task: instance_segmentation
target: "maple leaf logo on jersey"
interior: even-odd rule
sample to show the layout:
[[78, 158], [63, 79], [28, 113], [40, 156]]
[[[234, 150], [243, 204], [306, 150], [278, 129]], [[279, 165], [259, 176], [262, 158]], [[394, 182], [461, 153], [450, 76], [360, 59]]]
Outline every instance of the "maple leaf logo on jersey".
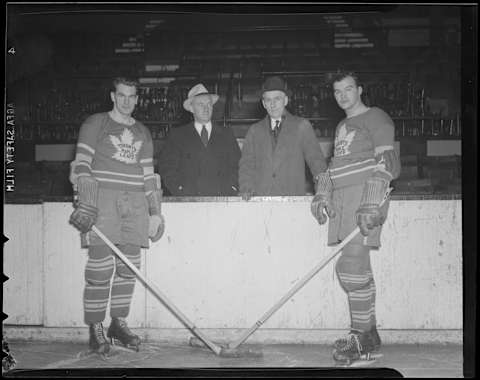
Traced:
[[119, 138], [113, 135], [110, 135], [110, 140], [116, 149], [116, 152], [113, 156], [113, 158], [123, 162], [131, 164], [137, 162], [137, 156], [140, 150], [142, 145], [142, 141], [138, 141], [134, 142], [133, 139], [134, 137], [132, 132], [126, 127], [123, 132]]
[[344, 123], [339, 129], [335, 141], [335, 149], [334, 156], [341, 156], [346, 155], [351, 153], [349, 148], [354, 138], [356, 132], [354, 131], [347, 133], [347, 129]]

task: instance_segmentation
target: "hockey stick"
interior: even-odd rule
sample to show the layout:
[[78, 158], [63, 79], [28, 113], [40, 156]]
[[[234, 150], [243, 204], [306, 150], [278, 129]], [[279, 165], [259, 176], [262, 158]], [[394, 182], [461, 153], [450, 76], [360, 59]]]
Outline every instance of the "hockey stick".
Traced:
[[91, 229], [112, 249], [116, 256], [122, 260], [132, 272], [134, 272], [138, 279], [143, 283], [145, 287], [149, 289], [176, 318], [180, 321], [198, 338], [202, 341], [217, 355], [221, 355], [223, 348], [209, 340], [204, 334], [200, 332], [192, 322], [179, 310], [176, 307], [158, 288], [155, 284], [145, 278], [142, 274], [118, 248], [94, 225]]
[[256, 352], [252, 350], [240, 350], [236, 348], [224, 347], [214, 343], [198, 330], [196, 326], [163, 294], [155, 284], [145, 278], [142, 274], [118, 248], [94, 225], [92, 229], [114, 252], [116, 256], [122, 260], [128, 268], [134, 272], [138, 279], [143, 283], [146, 288], [150, 290], [173, 315], [199, 339], [218, 356], [229, 358], [235, 358], [245, 356], [249, 356], [256, 357], [261, 356], [261, 352]]
[[[312, 278], [336, 256], [360, 231], [360, 228], [357, 226], [340, 244], [334, 247], [335, 248], [333, 252], [319, 263], [306, 275], [286, 294], [275, 304], [250, 328], [241, 335], [236, 341], [229, 344], [228, 347], [231, 349], [235, 349], [241, 344], [260, 327], [264, 324], [267, 319], [269, 318], [281, 307], [296, 293]], [[385, 202], [390, 192], [388, 191], [379, 206], [382, 206]]]

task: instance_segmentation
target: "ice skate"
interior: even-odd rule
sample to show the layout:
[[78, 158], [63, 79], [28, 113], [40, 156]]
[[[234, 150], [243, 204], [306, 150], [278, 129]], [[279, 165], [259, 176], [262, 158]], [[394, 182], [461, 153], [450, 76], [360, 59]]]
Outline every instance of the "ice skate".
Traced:
[[104, 333], [103, 326], [101, 322], [97, 322], [99, 323], [94, 323], [89, 325], [89, 346], [92, 353], [96, 353], [100, 355], [105, 358], [110, 351], [110, 345], [106, 339]]
[[15, 367], [17, 363], [16, 361], [10, 352], [10, 350], [7, 341], [4, 340], [2, 335], [2, 351], [4, 355], [2, 355], [2, 374], [15, 368]]
[[[378, 352], [381, 346], [381, 339], [378, 333], [376, 326], [373, 326], [369, 331], [362, 333], [361, 332], [362, 336], [361, 341], [366, 341], [364, 340], [368, 339], [370, 343], [368, 344], [372, 346], [372, 352]], [[334, 346], [335, 349], [338, 349], [344, 346], [347, 342], [347, 338], [343, 337], [345, 338], [340, 338], [335, 341]], [[359, 334], [361, 333], [355, 330], [351, 330], [350, 334], [355, 333]]]
[[372, 365], [380, 355], [373, 352], [375, 345], [372, 338], [369, 333], [361, 333], [353, 331], [346, 338], [337, 340], [335, 343], [335, 348], [333, 353], [333, 357], [337, 366], [354, 367]]
[[107, 337], [110, 338], [112, 345], [119, 342], [126, 347], [133, 349], [138, 352], [140, 343], [141, 342], [139, 337], [131, 332], [127, 325], [125, 319], [121, 318], [112, 318], [112, 321], [107, 332]]

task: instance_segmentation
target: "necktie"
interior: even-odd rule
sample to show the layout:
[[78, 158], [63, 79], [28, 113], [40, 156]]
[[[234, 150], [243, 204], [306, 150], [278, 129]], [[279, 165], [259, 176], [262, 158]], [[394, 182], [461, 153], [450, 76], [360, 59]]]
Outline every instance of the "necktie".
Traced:
[[208, 133], [206, 129], [205, 125], [202, 126], [201, 135], [201, 139], [205, 147], [208, 143]]
[[273, 130], [273, 133], [274, 137], [276, 143], [277, 141], [277, 140], [280, 128], [280, 120], [276, 120], [276, 122], [275, 126]]

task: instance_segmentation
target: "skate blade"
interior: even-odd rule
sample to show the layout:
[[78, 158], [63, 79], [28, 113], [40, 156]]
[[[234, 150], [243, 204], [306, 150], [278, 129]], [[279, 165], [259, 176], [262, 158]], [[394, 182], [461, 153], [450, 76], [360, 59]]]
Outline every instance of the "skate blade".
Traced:
[[361, 367], [365, 367], [373, 365], [377, 362], [377, 359], [379, 359], [384, 356], [381, 354], [375, 353], [371, 353], [368, 358], [365, 356], [363, 356], [356, 360], [344, 362], [336, 362], [336, 367], [351, 368]]
[[114, 356], [116, 354], [111, 350], [107, 353], [101, 353], [94, 350], [87, 350], [85, 351], [81, 351], [81, 352], [77, 354], [77, 359], [81, 360], [94, 356], [100, 357], [99, 358], [104, 361], [108, 361], [110, 357]]
[[135, 352], [139, 352], [139, 345], [141, 344], [135, 345], [125, 345], [120, 341], [114, 338], [110, 338], [111, 340], [111, 346], [117, 349], [128, 352], [135, 351]]

